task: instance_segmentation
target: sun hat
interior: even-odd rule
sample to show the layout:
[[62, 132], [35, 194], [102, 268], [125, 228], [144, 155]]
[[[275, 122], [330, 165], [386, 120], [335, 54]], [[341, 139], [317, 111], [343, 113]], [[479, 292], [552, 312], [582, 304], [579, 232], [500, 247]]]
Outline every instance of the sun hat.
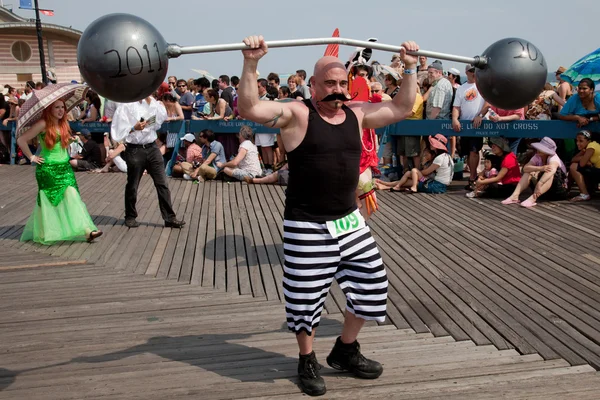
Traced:
[[540, 142], [534, 143], [531, 144], [531, 147], [541, 152], [549, 155], [552, 156], [556, 154], [557, 145], [555, 143], [552, 139], [548, 137], [544, 137]]
[[506, 153], [511, 152], [511, 149], [508, 142], [505, 138], [499, 137], [493, 137], [488, 140], [491, 145], [495, 145], [499, 147], [502, 151]]
[[434, 136], [429, 136], [429, 142], [432, 149], [437, 149], [445, 151], [447, 151], [447, 138], [441, 134], [437, 134]]

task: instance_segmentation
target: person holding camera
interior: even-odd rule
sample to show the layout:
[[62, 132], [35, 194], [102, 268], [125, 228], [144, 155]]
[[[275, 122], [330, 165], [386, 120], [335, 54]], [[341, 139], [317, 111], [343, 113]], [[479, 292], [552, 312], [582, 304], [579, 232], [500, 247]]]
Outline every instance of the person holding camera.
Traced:
[[126, 149], [122, 156], [127, 165], [127, 182], [125, 192], [125, 225], [130, 228], [138, 227], [136, 204], [139, 183], [145, 169], [152, 178], [157, 191], [161, 215], [165, 222], [165, 227], [182, 228], [186, 222], [177, 219], [172, 206], [171, 195], [167, 182], [162, 155], [156, 143], [157, 137], [157, 130], [167, 118], [167, 111], [162, 103], [150, 96], [143, 100], [119, 105], [115, 112], [111, 126], [111, 138], [117, 142], [126, 144]]
[[186, 180], [192, 180], [191, 174], [203, 163], [202, 150], [200, 146], [196, 142], [195, 135], [187, 132], [181, 140], [186, 152], [185, 161], [179, 162], [173, 166], [173, 170], [172, 172], [173, 176], [182, 176]]

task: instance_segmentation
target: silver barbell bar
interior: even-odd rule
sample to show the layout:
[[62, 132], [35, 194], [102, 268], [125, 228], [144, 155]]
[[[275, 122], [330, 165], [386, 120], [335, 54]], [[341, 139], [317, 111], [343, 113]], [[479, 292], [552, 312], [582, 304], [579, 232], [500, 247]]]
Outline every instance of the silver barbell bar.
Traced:
[[[325, 38], [293, 39], [289, 40], [267, 41], [266, 43], [269, 48], [294, 47], [335, 44], [367, 48], [384, 51], [398, 53], [400, 52], [401, 46], [397, 46], [374, 42], [365, 41], [336, 37], [327, 37]], [[244, 50], [249, 48], [243, 43], [232, 43], [230, 44], [204, 45], [196, 46], [180, 46], [176, 44], [169, 44], [167, 48], [167, 54], [169, 58], [176, 58], [181, 55], [190, 54]], [[487, 64], [487, 59], [481, 56], [467, 57], [444, 53], [423, 50], [407, 52], [407, 54], [458, 62], [467, 64], [471, 64], [478, 68], [484, 68]]]

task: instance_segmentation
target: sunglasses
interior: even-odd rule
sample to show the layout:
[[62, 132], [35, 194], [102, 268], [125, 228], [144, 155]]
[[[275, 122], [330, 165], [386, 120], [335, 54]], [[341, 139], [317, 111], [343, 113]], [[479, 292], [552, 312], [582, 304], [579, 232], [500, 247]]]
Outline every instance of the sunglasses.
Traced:
[[373, 93], [378, 93], [382, 90], [376, 89], [372, 90]]
[[185, 87], [188, 85], [177, 85], [177, 87]]

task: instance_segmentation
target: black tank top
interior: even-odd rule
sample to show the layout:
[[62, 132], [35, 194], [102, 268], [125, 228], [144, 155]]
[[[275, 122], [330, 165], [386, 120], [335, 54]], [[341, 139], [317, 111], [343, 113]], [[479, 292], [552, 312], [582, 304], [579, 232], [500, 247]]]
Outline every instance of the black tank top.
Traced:
[[286, 203], [284, 216], [287, 220], [321, 222], [336, 220], [349, 214], [356, 209], [356, 191], [359, 177], [360, 159], [362, 148], [358, 121], [353, 111], [346, 106], [342, 107], [346, 115], [345, 121], [338, 125], [333, 125], [322, 119], [310, 100], [302, 100], [309, 109], [307, 132], [305, 138], [297, 148], [287, 154], [289, 166], [289, 181], [286, 193]]

